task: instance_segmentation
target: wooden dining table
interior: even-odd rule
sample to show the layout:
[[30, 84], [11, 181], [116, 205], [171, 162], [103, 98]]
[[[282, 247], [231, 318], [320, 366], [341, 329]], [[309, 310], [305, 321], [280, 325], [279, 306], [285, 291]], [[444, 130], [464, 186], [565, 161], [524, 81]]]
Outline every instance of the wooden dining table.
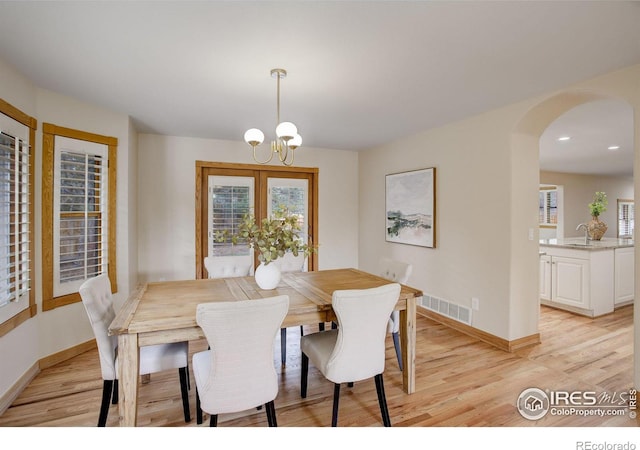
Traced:
[[[356, 269], [350, 268], [306, 272], [293, 272], [283, 273], [279, 285], [274, 290], [263, 290], [258, 287], [253, 277], [248, 277], [152, 282], [140, 286], [127, 300], [117, 314], [109, 329], [109, 334], [118, 336], [119, 380], [119, 421], [121, 426], [135, 426], [137, 419], [137, 405], [139, 374], [139, 348], [147, 345], [204, 339], [204, 334], [196, 323], [196, 308], [199, 303], [255, 299], [285, 294], [289, 296], [290, 306], [282, 327], [317, 324], [337, 320], [331, 306], [334, 290], [371, 288], [390, 283], [387, 279]], [[400, 311], [400, 330], [403, 364], [403, 389], [408, 395], [415, 391], [416, 300], [423, 295], [420, 290], [402, 284], [396, 310]]]

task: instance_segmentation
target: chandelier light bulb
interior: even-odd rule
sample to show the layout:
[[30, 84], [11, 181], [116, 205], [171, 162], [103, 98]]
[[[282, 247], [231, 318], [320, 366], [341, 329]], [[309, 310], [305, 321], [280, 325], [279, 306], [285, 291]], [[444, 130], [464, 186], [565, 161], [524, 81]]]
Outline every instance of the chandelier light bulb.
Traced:
[[276, 134], [278, 138], [283, 140], [288, 141], [297, 135], [297, 128], [293, 123], [289, 122], [282, 122], [277, 126], [276, 130]]
[[261, 144], [264, 140], [264, 135], [262, 131], [256, 128], [251, 128], [245, 132], [244, 137], [245, 142], [253, 147]]
[[288, 141], [288, 147], [293, 150], [294, 150], [299, 147], [302, 143], [302, 139], [300, 135], [296, 134], [293, 138]]

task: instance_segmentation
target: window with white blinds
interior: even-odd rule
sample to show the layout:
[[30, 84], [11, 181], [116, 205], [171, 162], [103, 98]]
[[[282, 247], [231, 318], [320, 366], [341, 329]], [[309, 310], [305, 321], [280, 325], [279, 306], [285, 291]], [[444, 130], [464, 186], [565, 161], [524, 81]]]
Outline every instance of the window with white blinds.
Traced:
[[224, 256], [245, 256], [250, 255], [250, 247], [243, 245], [232, 245], [230, 238], [223, 242], [216, 242], [213, 236], [218, 231], [226, 231], [231, 235], [236, 234], [245, 214], [252, 212], [254, 207], [254, 177], [214, 176], [209, 176], [209, 216], [208, 220], [209, 236], [209, 256], [217, 257]]
[[31, 286], [30, 262], [32, 245], [30, 231], [30, 192], [32, 188], [30, 180], [30, 148], [28, 140], [29, 132], [28, 127], [22, 125], [6, 116], [0, 114], [0, 322], [29, 307], [29, 293]]
[[84, 281], [107, 271], [108, 257], [107, 197], [108, 169], [108, 145], [62, 137], [55, 137], [54, 214], [57, 225], [54, 229], [54, 297], [76, 292]]
[[556, 226], [558, 222], [558, 198], [557, 189], [554, 187], [546, 187], [540, 188], [539, 195], [539, 225]]
[[632, 238], [634, 233], [634, 202], [630, 200], [618, 200], [618, 238]]

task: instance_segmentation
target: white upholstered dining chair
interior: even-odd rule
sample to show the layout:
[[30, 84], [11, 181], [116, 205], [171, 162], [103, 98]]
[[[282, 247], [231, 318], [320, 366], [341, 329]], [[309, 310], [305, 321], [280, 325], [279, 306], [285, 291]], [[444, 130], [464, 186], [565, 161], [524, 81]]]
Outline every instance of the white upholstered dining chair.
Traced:
[[[292, 253], [288, 252], [282, 257], [276, 259], [273, 263], [277, 265], [281, 272], [299, 272], [305, 269], [306, 258], [302, 253], [295, 257]], [[287, 335], [287, 328], [281, 328], [280, 332], [281, 354], [281, 364], [283, 368], [286, 364], [286, 357]], [[300, 334], [303, 335], [303, 326], [300, 326]]]
[[266, 412], [269, 426], [277, 426], [274, 401], [278, 393], [278, 380], [273, 358], [273, 347], [277, 333], [288, 311], [289, 298], [286, 294], [262, 299], [206, 303], [197, 305], [196, 321], [203, 331], [211, 349], [194, 354], [192, 366], [196, 383], [197, 409], [197, 424], [202, 423], [202, 411], [210, 414], [210, 426], [217, 426], [218, 414], [238, 412], [264, 405]]
[[[412, 272], [412, 265], [407, 263], [384, 257], [379, 259], [378, 268], [379, 275], [388, 280], [402, 284], [406, 284]], [[399, 311], [392, 311], [388, 324], [387, 331], [392, 334], [398, 364], [401, 371], [403, 370], [402, 355], [399, 336], [400, 326], [400, 318]]]
[[[98, 422], [98, 426], [102, 427], [106, 425], [110, 400], [116, 405], [118, 398], [118, 384], [117, 375], [118, 367], [117, 344], [117, 336], [109, 336], [108, 329], [115, 316], [110, 281], [107, 274], [103, 274], [85, 281], [79, 289], [80, 296], [88, 316], [97, 342], [103, 385], [102, 402]], [[185, 423], [191, 421], [190, 414], [187, 383], [188, 371], [188, 342], [177, 342], [179, 343], [162, 344], [140, 347], [139, 374], [144, 375], [178, 368]]]
[[400, 286], [397, 282], [374, 288], [346, 290], [335, 290], [332, 296], [332, 306], [338, 321], [338, 328], [327, 331], [302, 336], [300, 344], [302, 355], [301, 386], [301, 396], [306, 399], [309, 361], [330, 381], [334, 383], [332, 426], [337, 426], [338, 408], [341, 383], [352, 383], [373, 377], [375, 381], [379, 405], [384, 426], [391, 426], [384, 390], [383, 375], [385, 364], [385, 342], [387, 322], [399, 298]]
[[253, 262], [253, 257], [247, 256], [220, 256], [212, 257], [208, 256], [204, 258], [204, 264], [208, 274], [208, 278], [244, 277], [250, 275]]
[[[253, 258], [233, 256], [226, 256], [222, 257], [205, 257], [204, 262], [209, 278], [242, 277], [250, 275]], [[296, 256], [288, 252], [283, 257], [279, 258], [272, 262], [279, 268], [281, 272], [286, 272], [303, 271], [305, 263], [305, 257], [301, 254]], [[281, 328], [281, 363], [284, 368], [286, 364], [287, 328]], [[303, 327], [300, 325], [300, 331], [302, 335]]]

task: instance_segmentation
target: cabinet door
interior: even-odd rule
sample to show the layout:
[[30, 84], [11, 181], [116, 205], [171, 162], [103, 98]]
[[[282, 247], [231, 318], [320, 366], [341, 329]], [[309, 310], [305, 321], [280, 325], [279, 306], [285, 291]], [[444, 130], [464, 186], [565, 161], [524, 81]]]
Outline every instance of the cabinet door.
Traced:
[[540, 279], [539, 294], [540, 299], [547, 300], [551, 300], [551, 257], [547, 255], [540, 256], [540, 262], [539, 275]]
[[634, 299], [634, 248], [622, 248], [615, 251], [615, 304], [618, 304], [631, 301]]
[[553, 256], [552, 259], [552, 301], [583, 309], [589, 309], [589, 293], [588, 289], [589, 269], [589, 261], [574, 258], [558, 257]]

